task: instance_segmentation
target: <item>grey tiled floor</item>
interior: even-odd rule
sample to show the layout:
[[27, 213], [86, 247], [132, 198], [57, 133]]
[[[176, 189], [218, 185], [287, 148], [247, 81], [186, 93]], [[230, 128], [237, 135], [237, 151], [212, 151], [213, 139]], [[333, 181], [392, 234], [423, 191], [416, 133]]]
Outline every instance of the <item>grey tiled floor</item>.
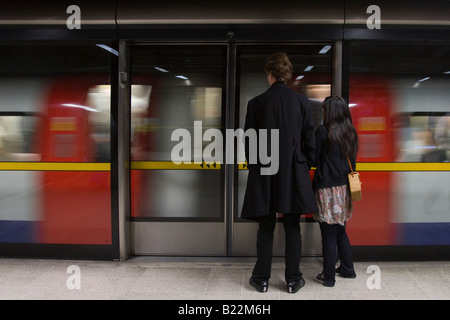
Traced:
[[[345, 279], [337, 277], [335, 288], [326, 288], [313, 280], [314, 274], [321, 270], [321, 258], [303, 258], [300, 266], [307, 284], [296, 294], [288, 294], [285, 289], [284, 274], [284, 264], [282, 258], [274, 258], [269, 291], [263, 294], [256, 291], [247, 283], [255, 260], [251, 258], [185, 258], [137, 257], [123, 262], [105, 261], [80, 261], [64, 260], [0, 259], [0, 299], [33, 299], [46, 300], [50, 299], [129, 300], [140, 299], [176, 300], [180, 299], [191, 300], [217, 299], [224, 300], [304, 300], [341, 299], [366, 300], [381, 299], [385, 300], [402, 299], [435, 300], [450, 299], [450, 262], [355, 262], [357, 275], [357, 279]], [[371, 264], [379, 267], [379, 283], [370, 269]], [[80, 288], [69, 289], [69, 285], [79, 283]], [[79, 267], [79, 273], [71, 271], [70, 266]], [[75, 275], [79, 275], [79, 282], [74, 281]], [[369, 289], [378, 284], [379, 288]]]

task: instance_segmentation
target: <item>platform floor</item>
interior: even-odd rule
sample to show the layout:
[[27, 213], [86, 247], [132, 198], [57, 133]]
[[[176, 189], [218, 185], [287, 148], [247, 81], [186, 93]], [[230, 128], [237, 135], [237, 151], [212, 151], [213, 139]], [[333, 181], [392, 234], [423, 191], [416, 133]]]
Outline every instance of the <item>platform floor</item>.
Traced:
[[[433, 300], [450, 299], [450, 262], [355, 262], [357, 279], [337, 278], [335, 287], [331, 288], [324, 287], [313, 279], [315, 273], [321, 271], [321, 258], [302, 258], [301, 268], [306, 284], [297, 294], [287, 294], [284, 279], [284, 264], [281, 258], [274, 259], [268, 293], [258, 293], [248, 284], [255, 258], [197, 258], [137, 257], [124, 261], [91, 261], [16, 259], [0, 259], [0, 300], [6, 300], [61, 300], [97, 300], [145, 300], [218, 300], [332, 300], [336, 299], [355, 300], [394, 300], [398, 299]], [[377, 266], [380, 273], [375, 273], [371, 266]]]

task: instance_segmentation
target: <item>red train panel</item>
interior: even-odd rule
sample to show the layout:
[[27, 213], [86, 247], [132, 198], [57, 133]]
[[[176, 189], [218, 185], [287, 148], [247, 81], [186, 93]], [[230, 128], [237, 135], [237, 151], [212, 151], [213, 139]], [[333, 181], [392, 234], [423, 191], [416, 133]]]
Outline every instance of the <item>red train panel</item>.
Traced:
[[[358, 132], [359, 142], [358, 162], [394, 162], [395, 139], [392, 124], [392, 117], [394, 113], [388, 80], [384, 77], [373, 75], [362, 76], [352, 75], [350, 81], [350, 95], [349, 100], [353, 122]], [[393, 227], [391, 220], [392, 172], [360, 172], [362, 181], [363, 195], [362, 201], [354, 202], [354, 212], [351, 220], [348, 224], [348, 232], [352, 245], [392, 245], [394, 240]]]
[[[43, 191], [43, 216], [40, 225], [40, 243], [80, 244], [112, 244], [111, 224], [110, 172], [80, 171], [44, 171], [42, 179]], [[90, 76], [86, 77], [69, 76], [57, 79], [50, 88], [45, 112], [46, 116], [42, 131], [43, 143], [42, 162], [95, 162], [91, 125], [88, 117], [97, 110], [88, 105], [87, 96], [88, 90], [96, 85], [109, 83], [109, 77]]]

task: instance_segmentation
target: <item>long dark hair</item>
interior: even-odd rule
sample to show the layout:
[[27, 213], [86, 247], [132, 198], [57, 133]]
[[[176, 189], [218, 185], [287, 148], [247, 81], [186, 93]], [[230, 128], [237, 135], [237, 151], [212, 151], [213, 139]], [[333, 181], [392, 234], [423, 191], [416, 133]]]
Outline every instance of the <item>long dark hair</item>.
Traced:
[[340, 146], [344, 156], [348, 156], [354, 160], [356, 160], [356, 156], [358, 151], [358, 138], [356, 130], [352, 122], [352, 119], [349, 108], [345, 100], [338, 96], [330, 96], [325, 99], [322, 106], [324, 112], [323, 116], [324, 122], [323, 122], [328, 131], [328, 140], [329, 144], [336, 143]]

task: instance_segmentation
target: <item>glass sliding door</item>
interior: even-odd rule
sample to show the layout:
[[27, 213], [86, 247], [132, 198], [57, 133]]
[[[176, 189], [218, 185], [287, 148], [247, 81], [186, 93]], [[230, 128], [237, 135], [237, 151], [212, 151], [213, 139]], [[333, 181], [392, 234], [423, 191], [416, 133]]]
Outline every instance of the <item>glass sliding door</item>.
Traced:
[[[226, 99], [230, 99], [229, 107], [236, 112], [234, 129], [243, 128], [247, 103], [252, 98], [268, 89], [267, 79], [263, 70], [267, 56], [276, 51], [284, 51], [289, 55], [294, 66], [294, 74], [288, 86], [310, 98], [315, 127], [321, 123], [321, 102], [331, 93], [332, 45], [325, 44], [264, 45], [236, 44], [236, 59], [227, 60], [228, 45], [183, 45], [153, 44], [133, 45], [131, 52], [132, 89], [131, 109], [131, 205], [133, 255], [220, 255], [253, 256], [257, 252], [255, 247], [257, 224], [239, 218], [248, 172], [238, 158], [232, 163], [227, 162], [225, 111]], [[320, 254], [320, 230], [308, 215], [302, 221], [304, 255]], [[226, 165], [233, 165], [234, 171], [233, 197], [226, 197], [225, 169]], [[280, 226], [276, 232], [274, 253], [281, 255], [284, 251], [284, 232]], [[237, 72], [230, 75], [236, 77], [236, 94], [232, 96], [227, 90], [227, 68]], [[239, 148], [240, 141], [236, 138], [234, 148]], [[228, 217], [224, 208], [232, 208]], [[229, 67], [226, 63], [236, 63], [235, 67]]]
[[[324, 44], [268, 45], [237, 45], [237, 85], [239, 93], [236, 100], [236, 109], [238, 128], [244, 128], [247, 105], [249, 100], [267, 90], [269, 86], [264, 70], [264, 66], [267, 58], [270, 54], [281, 51], [287, 53], [293, 65], [293, 76], [287, 84], [292, 89], [304, 95], [309, 99], [312, 109], [313, 119], [315, 127], [319, 126], [322, 121], [321, 103], [331, 92], [332, 48], [331, 44], [323, 43]], [[236, 201], [234, 209], [233, 223], [233, 255], [240, 256], [256, 255], [256, 233], [259, 225], [240, 218], [243, 200], [245, 192], [248, 172], [242, 162], [239, 166], [235, 196]], [[321, 255], [321, 248], [320, 231], [317, 224], [313, 220], [310, 215], [305, 215], [301, 223], [304, 255]], [[274, 241], [274, 255], [284, 255], [284, 231], [281, 223], [275, 230]]]
[[225, 255], [225, 225], [223, 197], [223, 167], [218, 159], [222, 156], [223, 149], [219, 144], [215, 145], [208, 133], [220, 134], [223, 126], [222, 115], [225, 97], [224, 92], [226, 73], [226, 45], [165, 45], [146, 44], [133, 46], [131, 50], [132, 63], [131, 112], [131, 207], [133, 254], [204, 255]]

